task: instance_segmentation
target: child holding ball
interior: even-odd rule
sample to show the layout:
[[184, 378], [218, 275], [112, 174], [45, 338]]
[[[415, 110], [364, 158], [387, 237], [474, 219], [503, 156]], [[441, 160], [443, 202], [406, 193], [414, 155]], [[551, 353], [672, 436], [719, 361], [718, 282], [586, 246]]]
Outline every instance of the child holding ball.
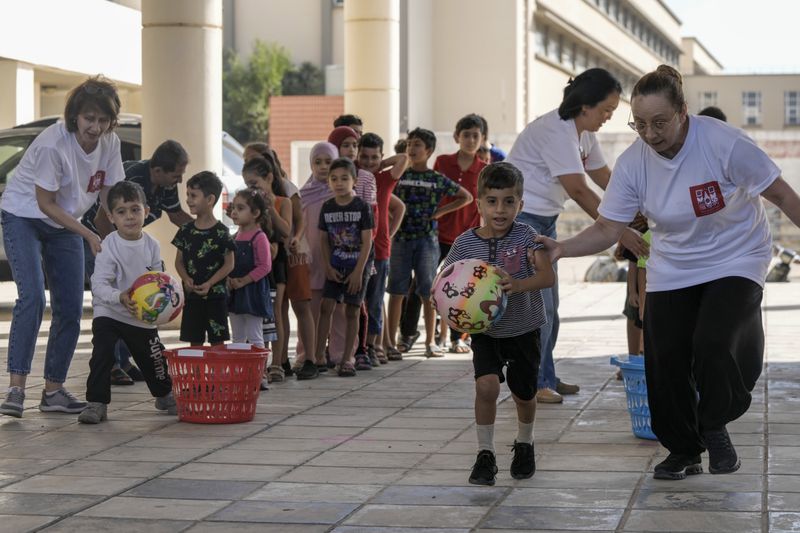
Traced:
[[109, 191], [107, 199], [111, 221], [117, 229], [105, 238], [95, 260], [95, 269], [91, 279], [94, 315], [92, 323], [93, 344], [86, 396], [88, 403], [77, 419], [82, 423], [96, 424], [107, 419], [107, 406], [110, 402], [111, 372], [115, 363], [114, 348], [118, 340], [124, 341], [145, 378], [146, 383], [155, 400], [155, 408], [176, 415], [176, 403], [171, 391], [171, 382], [156, 325], [146, 324], [135, 318], [137, 308], [127, 291], [138, 277], [149, 271], [163, 271], [159, 243], [141, 230], [149, 211], [143, 189], [135, 182], [123, 181], [115, 184]]
[[523, 177], [519, 170], [509, 163], [501, 162], [486, 166], [479, 175], [477, 187], [479, 212], [482, 218], [482, 227], [465, 231], [456, 239], [441, 268], [466, 259], [480, 259], [500, 269], [502, 289], [508, 294], [508, 303], [504, 315], [484, 333], [472, 335], [473, 364], [476, 382], [475, 416], [479, 451], [469, 479], [471, 484], [494, 485], [497, 469], [494, 450], [494, 426], [500, 383], [507, 380], [517, 409], [518, 434], [513, 446], [512, 477], [516, 479], [530, 478], [535, 472], [533, 440], [533, 427], [536, 405], [535, 398], [540, 355], [539, 329], [546, 321], [540, 289], [552, 286], [556, 278], [551, 263], [535, 239], [538, 233], [530, 226], [514, 221], [522, 206]]

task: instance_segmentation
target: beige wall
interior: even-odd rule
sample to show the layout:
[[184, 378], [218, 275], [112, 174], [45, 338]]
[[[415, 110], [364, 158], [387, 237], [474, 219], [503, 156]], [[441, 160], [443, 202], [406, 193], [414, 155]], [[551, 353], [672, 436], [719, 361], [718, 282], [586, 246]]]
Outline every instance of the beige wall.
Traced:
[[[524, 86], [518, 59], [523, 52], [521, 35], [516, 32], [517, 9], [522, 0], [507, 0], [493, 2], [490, 10], [485, 0], [437, 0], [433, 5], [432, 48], [435, 52], [433, 70], [433, 125], [436, 130], [452, 131], [458, 119], [467, 113], [476, 112], [486, 117], [493, 131], [518, 131], [523, 125], [522, 99]], [[409, 51], [410, 55], [427, 53], [429, 49], [413, 46]], [[481, 28], [478, 35], [466, 32], [464, 28]], [[482, 43], [476, 47], [474, 41], [475, 37]]]
[[682, 39], [682, 53], [680, 61], [680, 71], [684, 76], [689, 75], [696, 75], [719, 74], [722, 70], [722, 66], [705, 48], [695, 37], [686, 37]]
[[[728, 117], [729, 122], [739, 127], [755, 130], [779, 130], [788, 129], [797, 130], [798, 126], [784, 126], [784, 91], [800, 91], [800, 74], [793, 75], [728, 75], [706, 76], [687, 76], [684, 81], [685, 93], [690, 112], [695, 113], [700, 110], [699, 92], [717, 92], [717, 105]], [[742, 102], [742, 91], [761, 91], [761, 126], [745, 126]]]
[[434, 94], [434, 56], [430, 51], [434, 49], [433, 38], [433, 4], [427, 0], [407, 0], [407, 43], [415, 43], [415, 49], [423, 52], [409, 53], [407, 57], [407, 75], [405, 80], [401, 80], [401, 92], [405, 91], [407, 100], [408, 128], [422, 127], [435, 130], [434, 109], [434, 99], [430, 96]]
[[233, 23], [235, 28], [235, 48], [242, 58], [249, 58], [255, 39], [279, 43], [291, 52], [292, 61], [297, 64], [307, 61], [320, 67], [322, 59], [321, 55], [322, 37], [321, 27], [322, 13], [320, 0], [235, 0], [234, 5]]

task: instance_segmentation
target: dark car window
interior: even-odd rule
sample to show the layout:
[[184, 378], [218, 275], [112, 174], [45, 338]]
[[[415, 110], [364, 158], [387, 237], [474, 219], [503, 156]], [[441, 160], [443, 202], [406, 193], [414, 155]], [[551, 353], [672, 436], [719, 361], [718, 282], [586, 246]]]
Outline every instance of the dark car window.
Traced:
[[9, 178], [12, 172], [18, 165], [23, 155], [25, 150], [30, 144], [36, 136], [28, 135], [12, 137], [0, 139], [0, 193], [2, 193]]
[[141, 146], [129, 142], [121, 141], [121, 155], [122, 161], [137, 161], [141, 159]]

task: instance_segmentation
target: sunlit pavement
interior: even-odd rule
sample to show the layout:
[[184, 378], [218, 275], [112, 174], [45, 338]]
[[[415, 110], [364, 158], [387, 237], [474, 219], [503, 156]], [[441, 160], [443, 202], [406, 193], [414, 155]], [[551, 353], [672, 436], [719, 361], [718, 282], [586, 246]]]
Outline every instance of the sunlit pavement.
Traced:
[[[0, 531], [148, 531], [236, 532], [577, 531], [800, 531], [800, 338], [800, 281], [768, 285], [764, 300], [767, 343], [765, 366], [750, 412], [728, 427], [742, 459], [742, 469], [733, 475], [701, 475], [677, 482], [653, 481], [651, 469], [666, 453], [657, 443], [632, 436], [623, 387], [608, 364], [610, 354], [625, 353], [625, 323], [620, 313], [625, 293], [624, 283], [588, 284], [579, 281], [588, 262], [575, 260], [561, 263], [562, 326], [556, 355], [559, 376], [582, 386], [579, 394], [567, 397], [562, 405], [539, 405], [535, 429], [537, 472], [530, 480], [513, 481], [508, 471], [516, 428], [514, 404], [503, 395], [496, 434], [499, 471], [495, 487], [475, 487], [466, 482], [477, 449], [472, 417], [473, 385], [469, 356], [450, 355], [442, 360], [424, 360], [419, 342], [409, 357], [348, 379], [329, 376], [301, 383], [291, 379], [261, 394], [254, 422], [232, 425], [195, 425], [157, 412], [144, 384], [113, 388], [108, 422], [95, 426], [78, 425], [75, 415], [47, 414], [37, 411], [48, 322], [41, 331], [23, 419], [0, 417]], [[82, 397], [88, 369], [91, 311], [88, 307], [67, 387]], [[13, 284], [0, 284], [0, 308], [9, 309], [15, 296]], [[7, 346], [9, 317], [5, 312], [0, 323], [1, 346]], [[167, 346], [178, 346], [177, 331], [167, 330], [161, 334]]]

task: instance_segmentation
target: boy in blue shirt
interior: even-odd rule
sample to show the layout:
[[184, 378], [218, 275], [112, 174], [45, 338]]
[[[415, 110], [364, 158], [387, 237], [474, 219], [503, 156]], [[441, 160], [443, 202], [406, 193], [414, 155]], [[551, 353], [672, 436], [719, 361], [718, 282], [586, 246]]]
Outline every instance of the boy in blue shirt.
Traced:
[[552, 286], [555, 280], [553, 268], [541, 245], [534, 241], [538, 234], [531, 226], [514, 221], [522, 206], [523, 178], [521, 172], [508, 162], [490, 164], [482, 170], [478, 182], [478, 209], [483, 221], [480, 228], [467, 230], [457, 238], [443, 264], [443, 268], [460, 260], [479, 259], [500, 268], [502, 276], [501, 286], [508, 295], [508, 304], [502, 318], [484, 333], [472, 335], [473, 364], [476, 382], [475, 416], [479, 451], [469, 479], [471, 484], [494, 485], [497, 470], [494, 449], [494, 426], [500, 383], [507, 381], [517, 408], [518, 434], [513, 446], [514, 456], [511, 466], [511, 476], [516, 479], [530, 478], [535, 472], [533, 440], [533, 425], [535, 416], [537, 377], [540, 359], [539, 328], [547, 322], [540, 289]]

